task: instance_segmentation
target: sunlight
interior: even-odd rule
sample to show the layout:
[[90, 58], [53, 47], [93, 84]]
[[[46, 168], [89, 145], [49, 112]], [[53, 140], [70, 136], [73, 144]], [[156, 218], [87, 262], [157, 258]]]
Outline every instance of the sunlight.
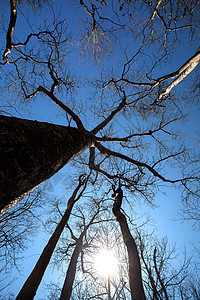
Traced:
[[113, 252], [113, 251], [106, 249], [101, 249], [95, 257], [94, 264], [96, 270], [101, 276], [106, 277], [110, 276], [118, 271], [118, 261]]

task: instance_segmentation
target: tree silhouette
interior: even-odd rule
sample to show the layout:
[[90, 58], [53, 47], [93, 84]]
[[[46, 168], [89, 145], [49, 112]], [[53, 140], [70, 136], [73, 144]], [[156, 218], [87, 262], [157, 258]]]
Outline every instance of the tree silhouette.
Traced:
[[[10, 15], [5, 23], [0, 23], [5, 42], [2, 51], [0, 65], [2, 82], [1, 86], [0, 147], [0, 175], [1, 215], [70, 162], [75, 174], [90, 174], [90, 183], [98, 192], [97, 198], [109, 203], [110, 199], [105, 199], [105, 190], [108, 196], [112, 188], [120, 181], [123, 188], [124, 198], [129, 200], [132, 209], [135, 199], [154, 205], [155, 196], [162, 188], [175, 187], [179, 190], [184, 206], [183, 213], [186, 220], [186, 213], [198, 223], [199, 219], [199, 158], [194, 129], [189, 129], [195, 115], [194, 111], [198, 109], [200, 49], [197, 43], [200, 31], [199, 20], [200, 1], [164, 1], [160, 0], [130, 1], [106, 1], [94, 0], [72, 1], [78, 9], [73, 12], [73, 19], [68, 26], [62, 17], [65, 13], [61, 9], [61, 17], [57, 16], [55, 6], [43, 6], [47, 1], [18, 1], [10, 0]], [[160, 275], [157, 259], [159, 252], [156, 246], [153, 250], [153, 259], [156, 281], [151, 273], [151, 269], [146, 262], [141, 248], [141, 258], [148, 274], [149, 285], [154, 292], [168, 297], [164, 287], [164, 278]], [[62, 114], [62, 118], [57, 116], [50, 124], [48, 117], [42, 116], [43, 122], [28, 120], [34, 118], [46, 102], [47, 115], [49, 104], [55, 108], [55, 113]], [[39, 268], [40, 276], [31, 281], [34, 296], [60, 236], [61, 230], [54, 242], [45, 265]], [[116, 202], [120, 205], [113, 211], [120, 214], [128, 230], [129, 225], [121, 214], [121, 203]], [[22, 20], [26, 20], [28, 27], [21, 28]], [[68, 2], [62, 4], [64, 8], [73, 8]], [[31, 105], [37, 105], [37, 113], [31, 110]], [[31, 4], [34, 10], [30, 11], [26, 4]], [[63, 230], [66, 223], [66, 218], [61, 225]], [[37, 13], [37, 5], [41, 6], [41, 11]], [[121, 281], [121, 289], [125, 288]], [[158, 292], [156, 284], [161, 288]], [[71, 213], [70, 209], [67, 220]]]

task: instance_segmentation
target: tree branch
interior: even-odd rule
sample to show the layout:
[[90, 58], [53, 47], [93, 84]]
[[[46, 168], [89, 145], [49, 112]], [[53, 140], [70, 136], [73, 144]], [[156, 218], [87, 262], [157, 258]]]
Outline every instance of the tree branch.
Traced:
[[199, 47], [196, 53], [189, 59], [176, 71], [172, 73], [162, 77], [156, 80], [159, 82], [163, 81], [167, 79], [177, 77], [177, 78], [170, 83], [164, 92], [161, 93], [158, 98], [154, 101], [152, 105], [153, 105], [160, 100], [165, 96], [169, 94], [173, 88], [181, 82], [186, 76], [192, 72], [199, 63], [200, 61], [200, 47]]
[[171, 180], [167, 179], [164, 177], [159, 173], [151, 166], [143, 162], [138, 161], [133, 159], [132, 158], [117, 152], [108, 149], [99, 143], [97, 142], [96, 141], [95, 146], [102, 154], [106, 154], [105, 153], [112, 156], [117, 157], [126, 161], [139, 167], [143, 167], [149, 170], [154, 176], [159, 178], [160, 179], [164, 182], [174, 183], [181, 182], [185, 181], [189, 179], [197, 179], [193, 177], [184, 178], [175, 180]]
[[91, 133], [95, 135], [98, 132], [104, 128], [114, 117], [114, 116], [126, 106], [126, 97], [124, 97], [122, 101], [114, 111], [112, 111], [110, 115], [102, 122], [94, 128], [91, 132]]
[[33, 94], [31, 96], [35, 95], [38, 91], [42, 91], [43, 92], [51, 98], [53, 102], [57, 104], [60, 107], [67, 113], [70, 115], [76, 124], [78, 128], [78, 129], [85, 130], [84, 126], [83, 126], [82, 122], [78, 116], [67, 106], [62, 102], [50, 91], [50, 92], [45, 88], [43, 86], [39, 86], [37, 89], [37, 91]]
[[8, 29], [6, 37], [6, 49], [3, 54], [3, 60], [6, 60], [8, 63], [8, 60], [7, 55], [11, 52], [12, 42], [12, 37], [14, 32], [17, 16], [17, 1], [15, 0], [10, 0], [10, 20]]

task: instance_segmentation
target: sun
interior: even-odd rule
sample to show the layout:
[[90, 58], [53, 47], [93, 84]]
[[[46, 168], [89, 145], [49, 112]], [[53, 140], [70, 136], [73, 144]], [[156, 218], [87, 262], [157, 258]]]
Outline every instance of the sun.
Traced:
[[106, 249], [101, 249], [96, 255], [94, 259], [94, 265], [96, 270], [100, 275], [104, 277], [108, 277], [117, 272], [118, 268], [118, 261], [112, 250]]

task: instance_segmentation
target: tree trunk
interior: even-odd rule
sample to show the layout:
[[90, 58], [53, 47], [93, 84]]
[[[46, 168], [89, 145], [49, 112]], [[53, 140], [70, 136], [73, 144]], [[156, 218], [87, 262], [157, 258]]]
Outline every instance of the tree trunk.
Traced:
[[57, 172], [67, 163], [86, 149], [92, 144], [92, 138], [86, 131], [82, 131], [75, 128], [56, 125], [48, 123], [33, 121], [11, 117], [0, 116], [0, 194], [1, 198], [0, 203], [0, 210], [2, 214], [17, 203], [45, 181]]
[[131, 293], [131, 299], [134, 300], [144, 300], [146, 299], [144, 291], [142, 282], [141, 267], [140, 260], [136, 244], [134, 238], [133, 238], [129, 229], [127, 221], [125, 215], [120, 211], [123, 195], [121, 188], [119, 188], [115, 193], [115, 198], [114, 196], [115, 201], [113, 207], [113, 213], [115, 216], [120, 225], [124, 243], [126, 245], [128, 253], [129, 267], [129, 282]]
[[77, 263], [79, 255], [82, 249], [83, 243], [83, 237], [85, 233], [86, 232], [82, 232], [79, 238], [76, 243], [76, 245], [71, 258], [68, 268], [66, 276], [62, 290], [60, 298], [60, 300], [70, 300], [71, 295], [72, 291], [73, 283], [75, 278], [76, 270]]
[[28, 278], [24, 284], [17, 297], [16, 296], [16, 300], [29, 300], [33, 299], [37, 291], [37, 289], [41, 281], [47, 267], [49, 263], [58, 241], [67, 222], [69, 218], [71, 212], [74, 205], [80, 197], [81, 193], [79, 194], [77, 198], [76, 198], [78, 191], [82, 185], [81, 181], [79, 181], [79, 183], [69, 200], [67, 208], [61, 220], [48, 242], [38, 260], [33, 270]]
[[74, 281], [76, 273], [76, 269], [79, 255], [80, 254], [83, 247], [83, 238], [85, 235], [87, 231], [87, 230], [93, 222], [95, 218], [98, 215], [99, 211], [99, 207], [97, 211], [93, 216], [87, 226], [86, 225], [83, 231], [80, 235], [76, 242], [76, 245], [71, 258], [66, 275], [66, 276], [61, 293], [60, 300], [70, 300], [71, 295]]

